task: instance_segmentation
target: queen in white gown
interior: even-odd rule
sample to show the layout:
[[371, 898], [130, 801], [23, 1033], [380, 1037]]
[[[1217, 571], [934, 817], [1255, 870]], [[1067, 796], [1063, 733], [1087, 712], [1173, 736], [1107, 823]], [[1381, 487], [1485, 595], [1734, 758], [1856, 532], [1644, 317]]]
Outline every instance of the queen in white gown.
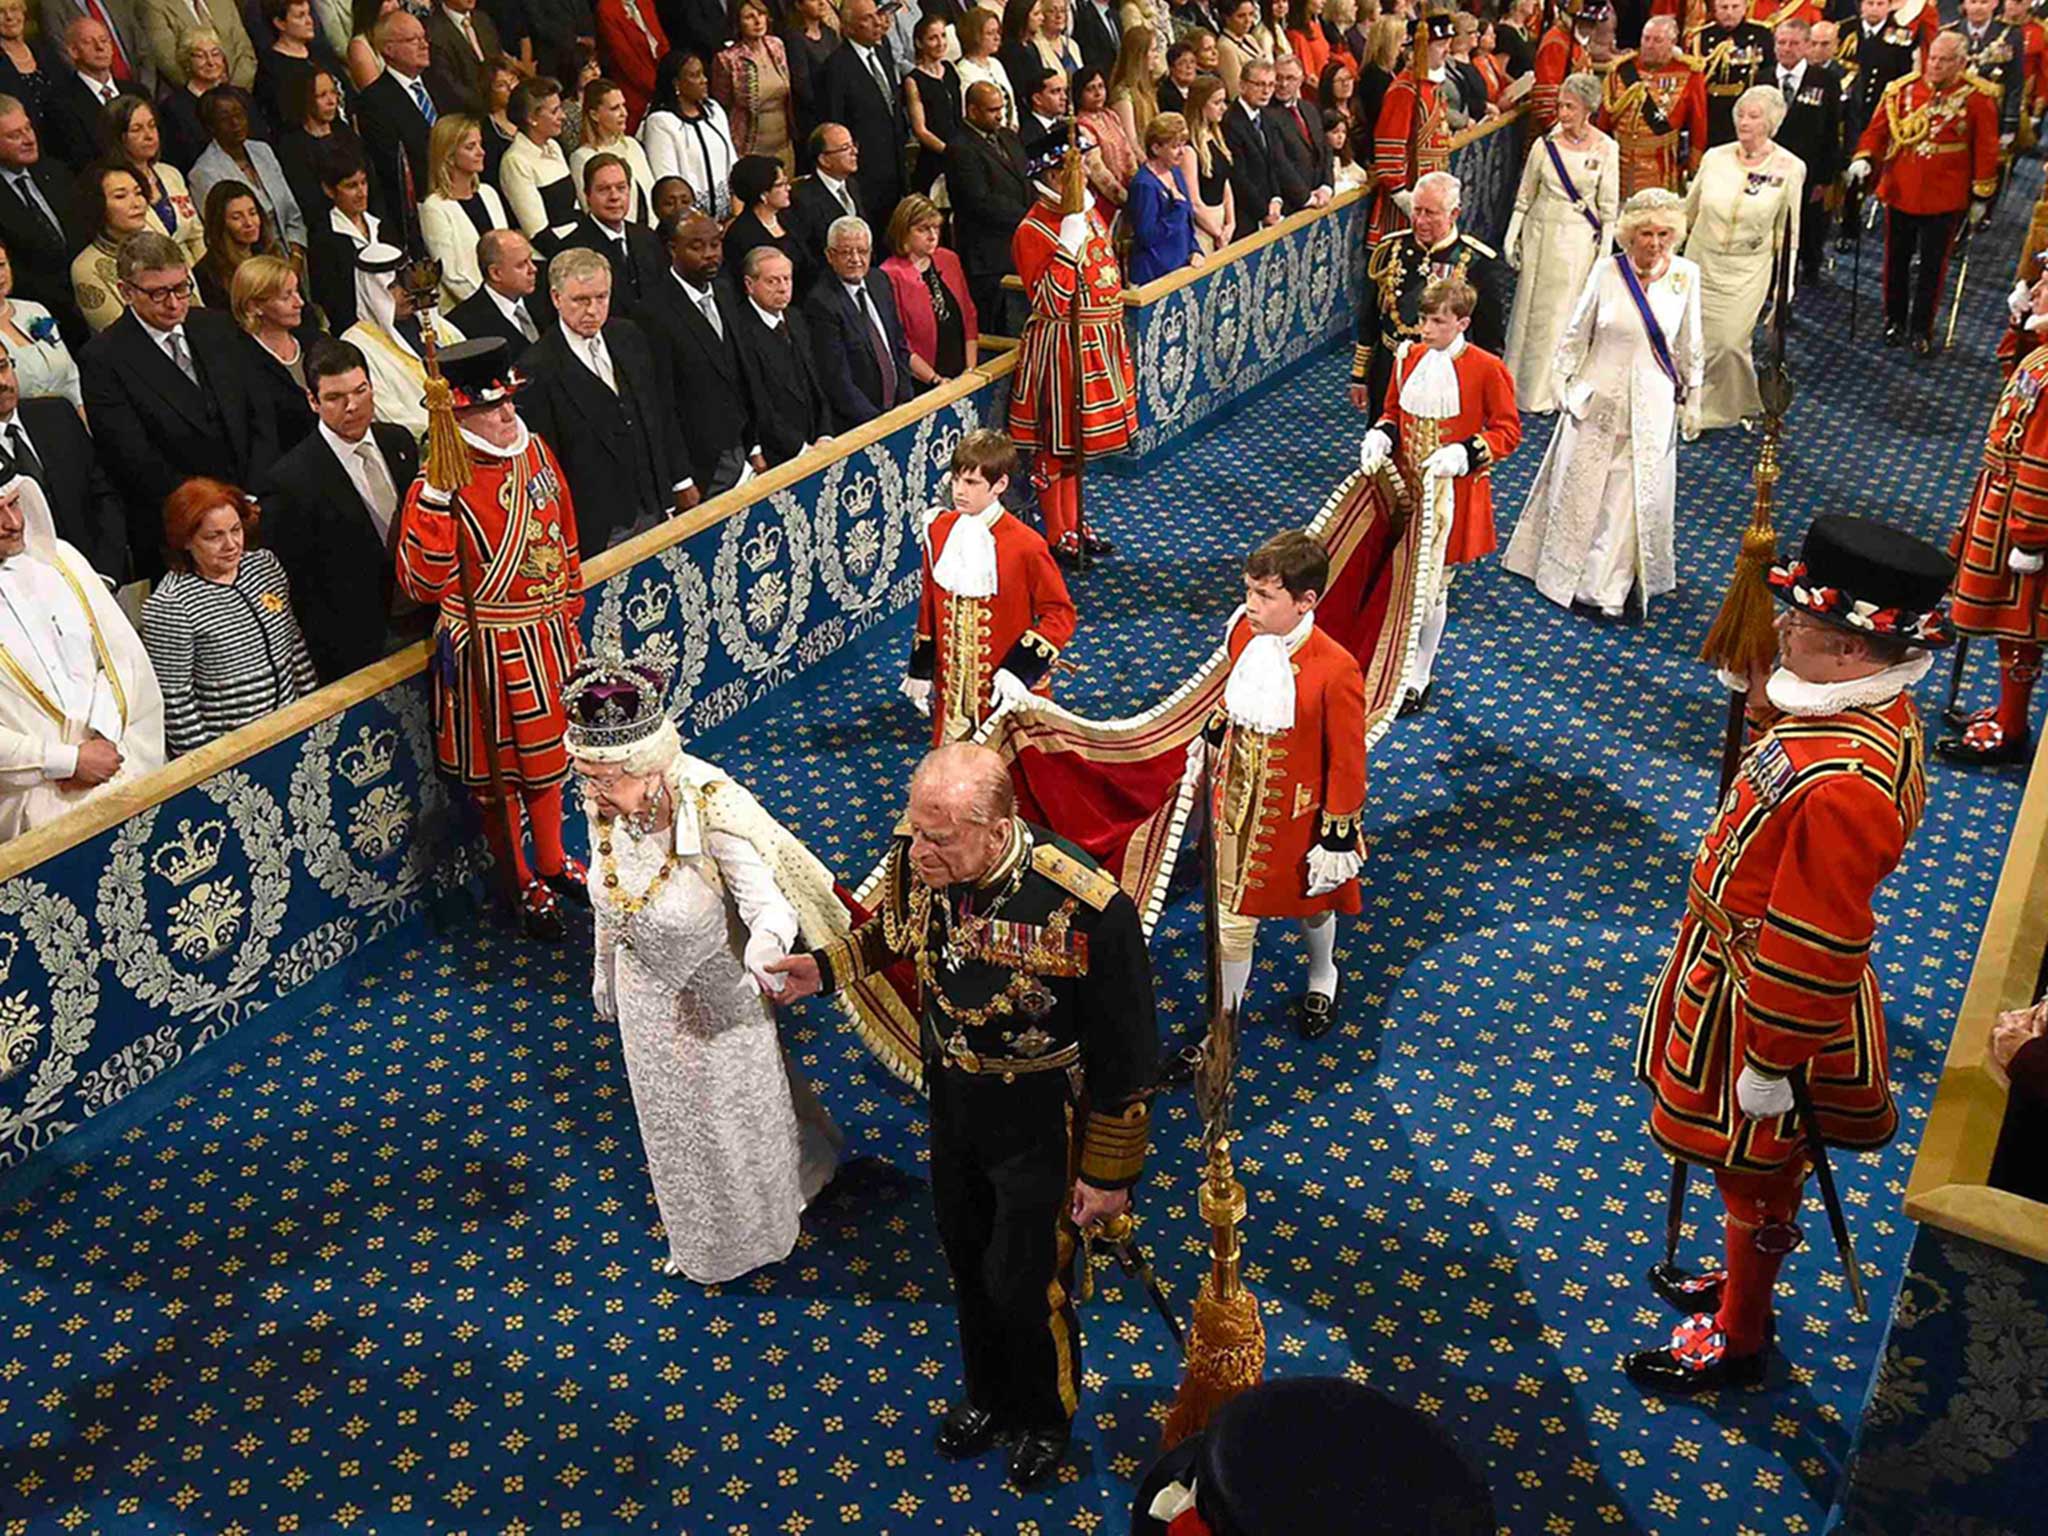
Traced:
[[616, 652], [588, 657], [566, 687], [568, 746], [582, 782], [590, 829], [596, 944], [593, 995], [598, 1017], [618, 1022], [629, 1082], [669, 1249], [665, 1269], [701, 1284], [723, 1283], [788, 1257], [798, 1240], [800, 1212], [832, 1179], [844, 1137], [782, 1049], [765, 992], [777, 981], [764, 967], [789, 952], [801, 929], [829, 939], [830, 875], [740, 786], [713, 765], [685, 754], [664, 710], [666, 660], [644, 653], [628, 664]]
[[[1702, 372], [1699, 269], [1671, 252], [1684, 235], [1684, 211], [1677, 194], [1651, 187], [1631, 196], [1620, 218], [1621, 257], [1599, 260], [1577, 301], [1554, 359], [1555, 387], [1561, 406], [1558, 424], [1509, 543], [1504, 567], [1533, 581], [1544, 596], [1561, 605], [1584, 604], [1611, 618], [1623, 616], [1631, 589], [1640, 590], [1643, 602], [1675, 588], [1674, 517], [1678, 441], [1689, 430]], [[1619, 265], [1625, 259], [1636, 276], [1669, 354], [1661, 357]]]

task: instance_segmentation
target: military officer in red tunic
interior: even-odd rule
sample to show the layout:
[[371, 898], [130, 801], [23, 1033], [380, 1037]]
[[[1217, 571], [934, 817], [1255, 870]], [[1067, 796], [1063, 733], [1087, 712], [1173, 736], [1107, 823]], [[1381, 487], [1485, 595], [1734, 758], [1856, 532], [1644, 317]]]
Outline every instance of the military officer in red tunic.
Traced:
[[1964, 74], [1964, 39], [1946, 32], [1929, 44], [1925, 74], [1915, 71], [1892, 83], [1866, 127], [1844, 176], [1853, 187], [1881, 165], [1876, 194], [1887, 210], [1883, 281], [1886, 308], [1886, 344], [1897, 345], [1909, 334], [1915, 353], [1931, 354], [1934, 324], [1950, 249], [1963, 218], [1980, 223], [1998, 187], [2000, 145], [1994, 86]]
[[[568, 771], [561, 687], [581, 655], [576, 623], [583, 606], [577, 532], [570, 494], [553, 452], [521, 422], [513, 400], [519, 381], [503, 341], [490, 337], [449, 346], [439, 356], [454, 399], [456, 420], [474, 461], [471, 481], [451, 496], [420, 479], [405, 496], [395, 575], [404, 593], [422, 604], [439, 604], [433, 677], [439, 766], [469, 788], [483, 806], [486, 837], [501, 868], [513, 871], [522, 923], [530, 935], [552, 941], [562, 937], [561, 898], [587, 905], [586, 870], [565, 852], [562, 837], [562, 785]], [[488, 798], [491, 756], [497, 758], [508, 801], [495, 815]], [[475, 598], [474, 622], [460, 595], [457, 558], [469, 567]], [[534, 855], [528, 863], [521, 826], [522, 812]], [[481, 646], [482, 693], [472, 648]]]
[[1537, 132], [1546, 133], [1557, 123], [1558, 97], [1563, 81], [1573, 74], [1592, 71], [1591, 41], [1601, 22], [1612, 16], [1611, 7], [1603, 0], [1583, 0], [1575, 10], [1568, 3], [1560, 7], [1556, 21], [1540, 38], [1535, 55], [1532, 85], [1529, 94], [1529, 108]]
[[1453, 520], [1435, 602], [1412, 656], [1402, 714], [1411, 714], [1427, 707], [1433, 690], [1433, 664], [1447, 620], [1451, 568], [1491, 555], [1496, 546], [1490, 469], [1519, 445], [1521, 428], [1513, 378], [1501, 359], [1466, 340], [1476, 301], [1476, 289], [1459, 278], [1445, 278], [1426, 287], [1420, 301], [1420, 338], [1400, 343], [1380, 420], [1364, 437], [1360, 467], [1369, 474], [1399, 454], [1404, 480], [1421, 494], [1436, 495], [1435, 487], [1450, 484]]
[[1997, 639], [2000, 687], [1997, 706], [1955, 720], [1960, 733], [1938, 740], [1935, 750], [1954, 762], [1982, 766], [2025, 762], [2031, 757], [2030, 700], [2041, 670], [2043, 643], [2048, 637], [2048, 489], [2048, 307], [2048, 275], [2029, 290], [2030, 312], [2018, 331], [2021, 353], [1996, 404], [1987, 433], [1983, 462], [1968, 507], [1949, 550], [1957, 562], [1951, 609], [1954, 627], [1963, 634]]
[[[1085, 185], [1085, 165], [1078, 156], [1069, 168], [1065, 135], [1053, 134], [1037, 142], [1031, 167], [1037, 197], [1012, 239], [1013, 261], [1031, 304], [1012, 381], [1009, 433], [1020, 448], [1037, 450], [1036, 474], [1047, 539], [1058, 559], [1078, 560], [1084, 535], [1092, 553], [1109, 551], [1109, 540], [1079, 528], [1079, 486], [1072, 457], [1077, 443], [1086, 459], [1123, 451], [1136, 433], [1137, 407], [1133, 368], [1123, 321], [1122, 277], [1110, 232]], [[1078, 358], [1069, 314], [1078, 290], [1080, 313]], [[1075, 396], [1080, 395], [1078, 433]]]
[[1417, 45], [1422, 51], [1422, 75], [1405, 68], [1388, 86], [1375, 119], [1371, 166], [1376, 197], [1368, 230], [1369, 246], [1397, 229], [1409, 216], [1413, 193], [1422, 177], [1448, 168], [1451, 136], [1445, 83], [1448, 53], [1455, 29], [1449, 14], [1433, 14], [1416, 20]]
[[1711, 1170], [1725, 1206], [1725, 1270], [1700, 1276], [1659, 1264], [1649, 1277], [1660, 1295], [1686, 1315], [1666, 1345], [1629, 1356], [1624, 1369], [1643, 1388], [1684, 1394], [1762, 1381], [1773, 1335], [1771, 1292], [1784, 1256], [1800, 1243], [1795, 1220], [1808, 1163], [1807, 1127], [1795, 1113], [1790, 1076], [1804, 1073], [1824, 1143], [1862, 1150], [1884, 1145], [1896, 1131], [1884, 1014], [1870, 957], [1874, 896], [1921, 819], [1926, 789], [1920, 723], [1909, 694], [1947, 638], [1939, 611], [1951, 564], [1935, 547], [1876, 521], [1827, 515], [1813, 521], [1799, 560], [1770, 574], [1780, 603], [1778, 669], [1750, 681], [1752, 739], [1730, 792], [1697, 852], [1676, 942], [1642, 1016], [1635, 1067], [1652, 1092], [1650, 1134], [1667, 1153]]
[[1606, 77], [1599, 125], [1616, 138], [1620, 152], [1620, 196], [1624, 202], [1638, 190], [1654, 186], [1681, 193], [1690, 174], [1696, 170], [1707, 143], [1705, 80], [1698, 69], [1677, 51], [1678, 23], [1672, 16], [1652, 16], [1645, 24], [1638, 54], [1620, 61]]
[[923, 584], [910, 666], [902, 691], [932, 717], [933, 746], [970, 737], [1000, 701], [1048, 692], [1051, 667], [1076, 630], [1076, 612], [1061, 573], [1043, 537], [1006, 512], [1000, 499], [1019, 466], [1015, 446], [1005, 434], [982, 428], [964, 435], [951, 462], [952, 509], [935, 511], [927, 527]]
[[1366, 767], [1363, 675], [1352, 653], [1315, 626], [1314, 610], [1330, 578], [1327, 552], [1306, 533], [1291, 531], [1270, 538], [1250, 555], [1244, 567], [1245, 604], [1229, 623], [1227, 641], [1232, 660], [1221, 714], [1208, 735], [1218, 754], [1214, 780], [1220, 942], [1224, 998], [1234, 1006], [1245, 996], [1260, 919], [1288, 917], [1301, 920], [1309, 961], [1306, 991], [1298, 1006], [1297, 1025], [1302, 1038], [1317, 1038], [1331, 1027], [1339, 985], [1335, 959], [1336, 913], [1357, 914], [1362, 907], [1356, 878], [1364, 853], [1361, 826]]

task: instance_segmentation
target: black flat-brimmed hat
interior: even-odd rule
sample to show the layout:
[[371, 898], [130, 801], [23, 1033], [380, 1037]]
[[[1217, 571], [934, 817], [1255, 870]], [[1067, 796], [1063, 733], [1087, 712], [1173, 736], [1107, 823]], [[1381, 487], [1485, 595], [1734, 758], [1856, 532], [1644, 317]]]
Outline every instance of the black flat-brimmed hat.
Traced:
[[483, 337], [446, 345], [437, 351], [442, 374], [450, 386], [452, 404], [458, 409], [494, 406], [515, 395], [525, 381], [512, 364], [510, 350], [503, 338]]
[[1453, 15], [1445, 10], [1430, 13], [1419, 19], [1418, 25], [1423, 28], [1430, 41], [1448, 41], [1455, 36], [1455, 27]]
[[[1068, 134], [1063, 119], [1061, 124], [1025, 144], [1027, 175], [1035, 180], [1043, 178], [1047, 173], [1059, 170], [1063, 166], [1068, 146]], [[1079, 137], [1079, 149], [1084, 156], [1097, 146], [1084, 130]]]
[[1776, 600], [1807, 612], [1833, 626], [1855, 634], [1892, 636], [1920, 649], [1942, 648], [1953, 638], [1940, 607], [1955, 573], [1953, 563], [1939, 548], [1904, 531], [1872, 519], [1832, 514], [1816, 518], [1808, 528], [1798, 560], [1773, 567], [1768, 579]]

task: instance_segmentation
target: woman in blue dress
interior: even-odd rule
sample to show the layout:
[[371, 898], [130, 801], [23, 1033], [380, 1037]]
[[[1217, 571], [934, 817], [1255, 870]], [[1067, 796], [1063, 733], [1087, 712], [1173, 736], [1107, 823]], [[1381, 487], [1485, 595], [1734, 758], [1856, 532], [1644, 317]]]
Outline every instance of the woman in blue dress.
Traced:
[[1137, 286], [1191, 265], [1200, 266], [1204, 258], [1196, 247], [1191, 196], [1181, 163], [1189, 139], [1185, 117], [1168, 111], [1154, 116], [1144, 133], [1146, 160], [1130, 183], [1125, 218], [1131, 234], [1130, 281]]

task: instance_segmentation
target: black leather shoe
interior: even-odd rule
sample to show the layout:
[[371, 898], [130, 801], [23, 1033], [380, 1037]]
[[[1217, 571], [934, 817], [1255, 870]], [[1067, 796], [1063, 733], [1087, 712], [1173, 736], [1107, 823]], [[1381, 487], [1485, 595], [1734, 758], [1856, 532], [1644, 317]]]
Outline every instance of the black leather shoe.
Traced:
[[1080, 542], [1076, 536], [1069, 534], [1052, 544], [1051, 551], [1058, 563], [1069, 569], [1075, 569], [1084, 557]]
[[565, 859], [564, 869], [559, 873], [541, 877], [555, 894], [571, 904], [583, 908], [590, 907], [587, 868], [577, 859], [570, 857]]
[[1657, 1263], [1648, 1272], [1649, 1282], [1658, 1295], [1676, 1310], [1686, 1315], [1719, 1311], [1726, 1275], [1721, 1271], [1697, 1275], [1674, 1264]]
[[1306, 993], [1298, 1003], [1296, 1013], [1298, 1035], [1304, 1040], [1315, 1040], [1327, 1033], [1334, 1023], [1336, 1003], [1342, 984], [1340, 974], [1335, 991], [1328, 996], [1313, 990]]
[[1167, 1051], [1161, 1056], [1155, 1068], [1155, 1081], [1160, 1088], [1172, 1088], [1182, 1086], [1192, 1082], [1202, 1059], [1201, 1047], [1189, 1046]]
[[1397, 718], [1406, 718], [1426, 711], [1431, 701], [1434, 691], [1433, 681], [1430, 686], [1419, 692], [1410, 690], [1406, 693], [1397, 712]]
[[1082, 531], [1081, 538], [1090, 556], [1103, 556], [1114, 552], [1115, 546], [1111, 540], [1090, 528]]
[[1061, 1430], [1032, 1430], [1021, 1433], [1011, 1447], [1008, 1468], [1009, 1482], [1021, 1490], [1027, 1490], [1043, 1482], [1055, 1472], [1065, 1458], [1069, 1442], [1069, 1431]]
[[938, 1425], [935, 1435], [936, 1446], [941, 1455], [954, 1460], [966, 1459], [980, 1456], [997, 1444], [1002, 1435], [994, 1415], [963, 1401], [950, 1406]]
[[1771, 1352], [1768, 1342], [1753, 1353], [1738, 1356], [1727, 1353], [1726, 1339], [1712, 1313], [1695, 1313], [1677, 1324], [1666, 1347], [1636, 1352], [1623, 1358], [1623, 1372], [1639, 1387], [1662, 1393], [1687, 1396], [1724, 1389], [1754, 1386], [1763, 1381]]
[[527, 937], [543, 943], [560, 943], [566, 935], [559, 902], [545, 881], [535, 877], [523, 888], [518, 905], [520, 923]]
[[1901, 326], [1894, 324], [1887, 324], [1884, 331], [1884, 344], [1888, 347], [1895, 347], [1901, 345], [1904, 339], [1904, 332]]
[[1992, 745], [1977, 745], [1965, 734], [1940, 738], [1935, 744], [1935, 752], [1946, 760], [1965, 766], [1980, 767], [2005, 766], [2030, 762], [2033, 754], [2030, 735], [2002, 738]]
[[1988, 707], [1975, 710], [1967, 710], [1958, 707], [1944, 709], [1941, 716], [1945, 724], [1960, 732], [1976, 722], [1993, 720], [1996, 713], [1995, 709]]

